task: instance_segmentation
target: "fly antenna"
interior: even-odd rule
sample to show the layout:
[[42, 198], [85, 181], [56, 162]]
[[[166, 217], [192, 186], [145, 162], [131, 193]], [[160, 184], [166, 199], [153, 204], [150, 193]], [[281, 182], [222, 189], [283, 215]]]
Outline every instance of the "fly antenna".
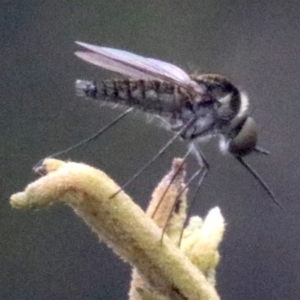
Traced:
[[[266, 183], [258, 173], [241, 157], [239, 156], [235, 156], [236, 160], [247, 169], [247, 170], [259, 183], [267, 193], [270, 197], [274, 203], [282, 209], [284, 208], [282, 206]], [[259, 149], [259, 152], [267, 154], [267, 153], [263, 152], [266, 150], [260, 151]]]
[[[117, 123], [127, 115], [134, 109], [132, 108], [128, 108], [128, 109], [117, 117], [111, 122], [105, 126], [89, 137], [74, 145], [66, 149], [55, 153], [47, 157], [50, 158], [51, 158], [59, 156], [67, 153], [97, 138], [107, 130]], [[38, 170], [44, 160], [45, 159], [41, 159], [33, 168], [34, 171]]]

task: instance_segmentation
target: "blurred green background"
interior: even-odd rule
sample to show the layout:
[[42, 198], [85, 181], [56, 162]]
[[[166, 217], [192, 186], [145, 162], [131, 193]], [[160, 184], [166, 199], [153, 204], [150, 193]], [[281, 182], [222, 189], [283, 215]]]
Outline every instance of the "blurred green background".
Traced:
[[[191, 72], [212, 72], [224, 74], [250, 95], [251, 111], [260, 128], [260, 145], [272, 151], [269, 157], [254, 155], [246, 159], [265, 180], [280, 200], [285, 209], [281, 211], [247, 172], [231, 158], [221, 155], [214, 140], [201, 146], [211, 165], [210, 172], [192, 209], [192, 214], [204, 215], [209, 208], [219, 204], [227, 222], [227, 230], [221, 250], [222, 258], [218, 271], [217, 285], [222, 299], [293, 299], [298, 300], [300, 292], [300, 205], [299, 200], [300, 148], [300, 107], [299, 94], [300, 62], [300, 6], [298, 1], [237, 1], [231, 0], [169, 1], [3, 1], [0, 5], [0, 60], [1, 64], [0, 81], [1, 100], [0, 109], [1, 208], [0, 213], [0, 299], [10, 300], [19, 299], [127, 299], [131, 270], [110, 252], [67, 207], [59, 206], [36, 212], [13, 211], [9, 205], [9, 195], [20, 190], [36, 177], [30, 169], [38, 160], [52, 153], [66, 148], [85, 138], [109, 122], [121, 112], [121, 108], [112, 109], [75, 96], [74, 82], [77, 78], [102, 80], [116, 75], [79, 61], [73, 54], [76, 40], [123, 49], [171, 62]], [[137, 113], [128, 117], [96, 141], [68, 154], [65, 158], [88, 163], [103, 169], [121, 184], [131, 177], [140, 166], [153, 156], [172, 134], [156, 126], [155, 121], [150, 122], [142, 115]], [[144, 208], [154, 187], [169, 166], [173, 157], [183, 155], [187, 145], [178, 141], [160, 160], [126, 189]], [[190, 167], [195, 164], [191, 158]]]

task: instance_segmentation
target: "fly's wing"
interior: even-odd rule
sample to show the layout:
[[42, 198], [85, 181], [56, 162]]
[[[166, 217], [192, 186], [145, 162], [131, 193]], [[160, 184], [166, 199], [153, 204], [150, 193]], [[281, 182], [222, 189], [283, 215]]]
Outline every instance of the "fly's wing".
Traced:
[[187, 89], [194, 89], [195, 92], [204, 93], [203, 89], [194, 81], [190, 77], [188, 74], [178, 67], [172, 64], [155, 59], [147, 58], [122, 50], [112, 48], [102, 47], [80, 42], [75, 42], [79, 45], [88, 50], [89, 51], [76, 51], [75, 55], [84, 60], [90, 63], [115, 72], [134, 78], [150, 80], [159, 79], [172, 82]]

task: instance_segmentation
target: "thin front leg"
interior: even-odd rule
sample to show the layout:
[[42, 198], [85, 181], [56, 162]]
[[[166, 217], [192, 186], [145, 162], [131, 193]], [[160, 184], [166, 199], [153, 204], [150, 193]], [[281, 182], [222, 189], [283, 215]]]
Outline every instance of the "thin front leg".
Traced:
[[[184, 161], [185, 161], [190, 153], [193, 152], [195, 156], [196, 160], [199, 165], [199, 167], [197, 171], [190, 177], [186, 184], [185, 188], [181, 191], [177, 197], [179, 199], [180, 197], [183, 193], [198, 176], [200, 176], [198, 182], [195, 193], [194, 194], [191, 201], [187, 214], [187, 219], [190, 214], [190, 209], [200, 189], [201, 184], [208, 172], [209, 166], [204, 156], [200, 151], [201, 150], [197, 149], [193, 142], [189, 146], [189, 148], [184, 157]], [[169, 213], [167, 220], [162, 230], [163, 231], [161, 240], [162, 242], [163, 238], [166, 228], [174, 210], [177, 202], [177, 199]], [[185, 224], [184, 224], [180, 235], [179, 242], [179, 247], [181, 242], [183, 231]]]
[[200, 190], [201, 185], [205, 177], [207, 176], [209, 168], [209, 165], [205, 157], [201, 151], [199, 147], [197, 148], [194, 143], [191, 143], [189, 147], [191, 153], [192, 151], [195, 156], [196, 160], [199, 164], [199, 168], [190, 179], [187, 184], [187, 186], [189, 185], [191, 181], [199, 175], [199, 178], [195, 193], [194, 194], [191, 199], [190, 206], [188, 207], [186, 220], [183, 226], [179, 240], [179, 248], [181, 243], [184, 227], [185, 229], [186, 221], [188, 220], [191, 213], [191, 208]]

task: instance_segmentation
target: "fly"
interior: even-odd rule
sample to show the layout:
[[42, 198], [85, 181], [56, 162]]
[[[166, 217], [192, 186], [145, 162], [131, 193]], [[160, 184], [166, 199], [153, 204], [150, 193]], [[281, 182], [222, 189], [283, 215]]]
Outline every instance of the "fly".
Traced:
[[156, 59], [143, 57], [126, 51], [110, 48], [97, 46], [80, 42], [76, 42], [79, 46], [83, 47], [85, 51], [76, 51], [75, 55], [85, 61], [111, 71], [124, 75], [129, 78], [118, 80], [105, 80], [97, 83], [93, 81], [77, 80], [76, 85], [77, 92], [88, 97], [139, 109], [151, 114], [157, 115], [165, 120], [170, 126], [171, 130], [175, 132], [175, 136], [164, 146], [154, 158], [147, 164], [128, 182], [122, 188], [128, 184], [153, 162], [160, 155], [179, 137], [191, 143], [190, 151], [194, 151], [199, 164], [202, 169], [201, 182], [207, 173], [208, 165], [200, 149], [195, 147], [195, 141], [212, 136], [219, 137], [219, 147], [222, 152], [231, 154], [236, 160], [242, 164], [259, 183], [275, 203], [280, 207], [280, 204], [264, 181], [244, 159], [244, 156], [254, 152], [268, 154], [268, 152], [257, 146], [258, 133], [255, 121], [248, 114], [249, 98], [226, 78], [220, 75], [209, 74], [197, 75], [189, 75], [180, 68], [172, 64]]

